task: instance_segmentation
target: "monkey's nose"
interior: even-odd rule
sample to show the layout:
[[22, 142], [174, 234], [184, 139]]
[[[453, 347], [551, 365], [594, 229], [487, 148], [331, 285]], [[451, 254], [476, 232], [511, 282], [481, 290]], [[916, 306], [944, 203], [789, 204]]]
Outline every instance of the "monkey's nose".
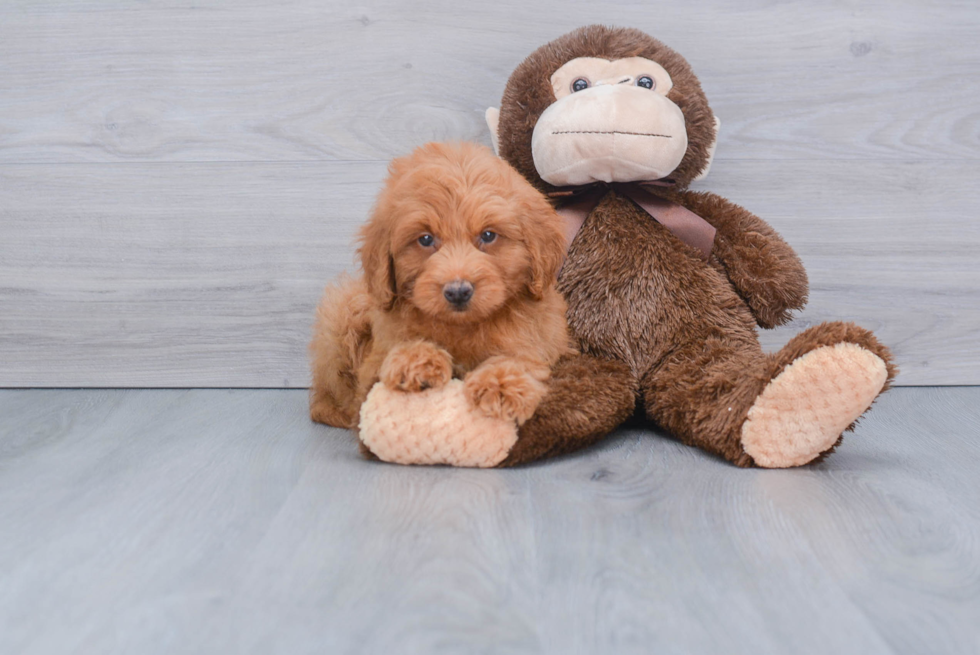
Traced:
[[462, 280], [455, 280], [443, 286], [444, 296], [457, 312], [464, 309], [467, 304], [473, 296], [474, 288], [470, 282]]

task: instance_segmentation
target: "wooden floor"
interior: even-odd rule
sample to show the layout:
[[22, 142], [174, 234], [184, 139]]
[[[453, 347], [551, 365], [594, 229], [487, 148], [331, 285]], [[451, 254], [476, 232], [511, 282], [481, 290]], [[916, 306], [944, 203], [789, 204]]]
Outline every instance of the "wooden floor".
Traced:
[[361, 460], [351, 433], [308, 423], [305, 392], [297, 390], [0, 391], [0, 652], [7, 653], [691, 653], [978, 653], [980, 639], [980, 388], [903, 388], [890, 391], [829, 461], [792, 471], [741, 470], [638, 427], [628, 428], [586, 453], [511, 471], [399, 467]]

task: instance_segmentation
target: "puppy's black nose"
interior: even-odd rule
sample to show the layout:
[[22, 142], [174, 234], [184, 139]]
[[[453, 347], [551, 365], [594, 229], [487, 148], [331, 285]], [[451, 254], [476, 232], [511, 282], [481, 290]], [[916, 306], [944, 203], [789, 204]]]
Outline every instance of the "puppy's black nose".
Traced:
[[474, 287], [470, 282], [461, 280], [456, 280], [449, 283], [444, 286], [444, 296], [448, 302], [452, 304], [456, 310], [463, 309], [473, 296]]

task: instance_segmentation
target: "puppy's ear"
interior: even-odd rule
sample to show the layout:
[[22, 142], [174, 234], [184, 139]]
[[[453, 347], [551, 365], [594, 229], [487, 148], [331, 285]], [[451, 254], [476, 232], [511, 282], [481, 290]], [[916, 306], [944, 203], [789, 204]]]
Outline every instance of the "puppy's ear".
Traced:
[[[532, 295], [537, 299], [541, 299], [548, 288], [556, 283], [558, 273], [564, 260], [567, 249], [563, 221], [547, 200], [538, 195], [533, 202], [525, 203], [526, 211], [522, 221], [522, 228], [531, 261], [531, 272], [528, 287]], [[538, 194], [537, 190], [530, 189], [534, 194]]]
[[397, 295], [397, 287], [394, 264], [394, 258], [391, 248], [391, 232], [389, 222], [383, 209], [379, 206], [375, 210], [369, 222], [361, 228], [360, 237], [361, 244], [358, 251], [369, 293], [385, 310], [392, 309]]

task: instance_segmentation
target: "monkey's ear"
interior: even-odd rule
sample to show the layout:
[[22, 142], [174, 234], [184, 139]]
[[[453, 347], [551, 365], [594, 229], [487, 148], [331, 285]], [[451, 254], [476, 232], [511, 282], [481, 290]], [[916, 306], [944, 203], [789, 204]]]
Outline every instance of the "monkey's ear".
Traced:
[[358, 251], [369, 293], [385, 310], [389, 310], [394, 304], [397, 292], [393, 253], [390, 245], [391, 237], [384, 221], [377, 215], [362, 228], [360, 236], [361, 245]]
[[499, 115], [500, 113], [498, 108], [490, 107], [485, 111], [485, 118], [491, 134], [491, 139], [494, 151], [499, 157], [499, 142], [498, 135]]
[[721, 122], [719, 118], [715, 115], [714, 118], [715, 126], [714, 133], [714, 137], [708, 149], [708, 158], [704, 167], [701, 171], [692, 181], [697, 181], [705, 178], [708, 174], [715, 154]]

